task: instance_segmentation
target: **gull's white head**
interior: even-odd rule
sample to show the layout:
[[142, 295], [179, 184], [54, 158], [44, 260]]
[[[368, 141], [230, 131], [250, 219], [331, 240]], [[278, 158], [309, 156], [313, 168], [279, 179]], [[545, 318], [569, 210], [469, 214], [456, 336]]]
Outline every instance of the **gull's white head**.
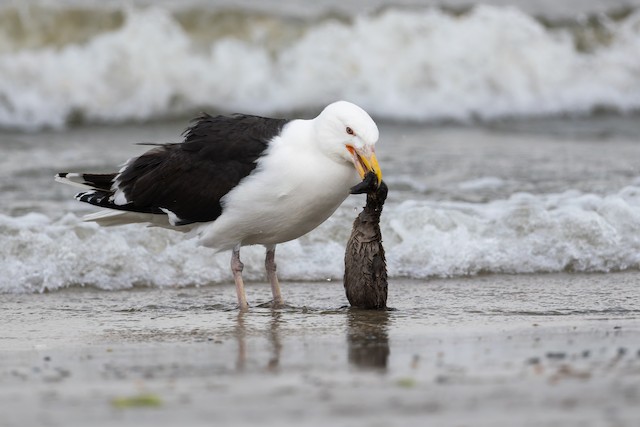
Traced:
[[354, 104], [346, 101], [338, 101], [327, 106], [314, 120], [314, 124], [319, 143], [323, 151], [336, 160], [353, 164], [362, 179], [368, 171], [375, 172], [380, 185], [382, 174], [375, 153], [375, 145], [379, 137], [379, 132], [375, 123], [366, 111]]

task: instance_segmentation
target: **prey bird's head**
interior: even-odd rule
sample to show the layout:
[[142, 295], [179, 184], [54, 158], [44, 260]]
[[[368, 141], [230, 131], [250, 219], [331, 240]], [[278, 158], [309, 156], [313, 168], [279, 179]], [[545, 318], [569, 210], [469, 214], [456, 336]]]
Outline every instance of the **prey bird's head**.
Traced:
[[368, 172], [373, 172], [376, 177], [378, 187], [382, 180], [382, 174], [375, 153], [375, 145], [379, 137], [379, 132], [375, 123], [366, 111], [354, 104], [344, 101], [338, 101], [327, 106], [315, 120], [317, 132], [321, 142], [332, 156], [346, 162], [352, 163], [359, 176], [362, 180]]
[[381, 210], [384, 203], [387, 197], [388, 192], [388, 188], [384, 181], [378, 183], [376, 175], [372, 172], [368, 172], [360, 183], [350, 188], [350, 194], [360, 194], [367, 193], [367, 206], [372, 205], [373, 208], [377, 207]]

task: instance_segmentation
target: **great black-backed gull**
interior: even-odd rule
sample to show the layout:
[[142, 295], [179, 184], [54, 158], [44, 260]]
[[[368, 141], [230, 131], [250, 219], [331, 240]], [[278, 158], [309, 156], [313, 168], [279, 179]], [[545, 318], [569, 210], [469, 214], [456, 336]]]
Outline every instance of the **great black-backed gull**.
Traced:
[[184, 142], [158, 145], [141, 156], [129, 159], [117, 173], [103, 174], [79, 173], [58, 173], [55, 180], [85, 188], [75, 199], [108, 209], [84, 217], [105, 226], [132, 223], [146, 223], [197, 234], [201, 245], [218, 250], [232, 250], [231, 267], [236, 287], [238, 302], [241, 309], [248, 308], [242, 276], [243, 265], [239, 256], [240, 246], [260, 244], [266, 247], [265, 265], [275, 307], [284, 304], [276, 274], [275, 245], [300, 237], [324, 222], [349, 195], [349, 190], [369, 171], [374, 171], [380, 184], [382, 176], [374, 150], [379, 134], [376, 124], [362, 108], [345, 101], [338, 101], [327, 106], [316, 118], [309, 120], [285, 120], [247, 115], [217, 116], [201, 115], [184, 133]]

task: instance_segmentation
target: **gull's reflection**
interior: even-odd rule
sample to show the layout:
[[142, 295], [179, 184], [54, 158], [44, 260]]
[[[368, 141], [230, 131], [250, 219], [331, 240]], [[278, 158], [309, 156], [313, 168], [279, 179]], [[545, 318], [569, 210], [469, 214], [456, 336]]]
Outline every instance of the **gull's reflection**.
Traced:
[[[266, 335], [270, 349], [269, 358], [265, 366], [267, 370], [275, 370], [279, 367], [282, 344], [280, 337], [280, 328], [282, 313], [276, 310], [271, 310], [269, 314], [271, 318], [269, 322], [268, 329]], [[236, 370], [243, 371], [247, 365], [247, 350], [248, 332], [246, 323], [251, 313], [245, 312], [239, 312], [236, 319], [235, 334], [237, 341], [237, 347]]]
[[247, 313], [241, 310], [237, 315], [236, 322], [235, 331], [235, 335], [238, 343], [236, 363], [236, 369], [239, 371], [243, 371], [246, 365], [246, 325], [245, 318]]
[[271, 357], [268, 363], [267, 368], [270, 370], [275, 370], [279, 367], [282, 344], [280, 337], [280, 326], [282, 322], [282, 312], [275, 310], [271, 310], [271, 321], [269, 325], [269, 330], [268, 337], [271, 348]]
[[348, 351], [348, 358], [350, 363], [361, 368], [373, 368], [386, 370], [388, 359], [390, 353], [388, 333], [389, 313], [387, 310], [363, 310], [350, 308], [347, 315], [348, 327], [347, 331]]

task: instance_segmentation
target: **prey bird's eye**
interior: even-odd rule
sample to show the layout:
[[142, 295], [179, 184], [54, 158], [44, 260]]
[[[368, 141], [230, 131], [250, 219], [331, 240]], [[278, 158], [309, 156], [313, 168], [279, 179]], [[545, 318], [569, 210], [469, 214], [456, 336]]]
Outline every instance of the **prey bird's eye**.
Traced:
[[346, 128], [346, 133], [350, 135], [355, 135], [355, 132], [351, 129], [353, 128], [347, 127]]

